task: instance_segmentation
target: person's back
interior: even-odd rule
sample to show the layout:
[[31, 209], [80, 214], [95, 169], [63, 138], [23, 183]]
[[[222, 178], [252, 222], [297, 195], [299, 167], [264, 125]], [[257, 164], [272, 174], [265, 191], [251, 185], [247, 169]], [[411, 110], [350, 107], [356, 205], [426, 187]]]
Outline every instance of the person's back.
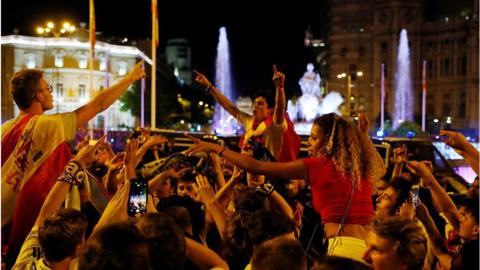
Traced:
[[147, 242], [133, 223], [123, 222], [105, 227], [94, 233], [89, 239], [79, 257], [78, 270], [144, 270], [150, 268], [150, 260]]

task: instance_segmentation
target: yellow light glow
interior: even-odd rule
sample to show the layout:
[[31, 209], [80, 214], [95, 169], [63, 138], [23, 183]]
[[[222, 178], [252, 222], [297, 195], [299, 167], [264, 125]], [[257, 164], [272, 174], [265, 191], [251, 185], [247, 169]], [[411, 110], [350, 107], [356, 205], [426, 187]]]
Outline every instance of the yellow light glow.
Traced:
[[48, 28], [54, 28], [55, 26], [53, 22], [48, 22], [47, 25]]
[[63, 24], [63, 28], [65, 29], [69, 29], [71, 25], [69, 24], [71, 23], [66, 22]]
[[69, 27], [69, 31], [72, 32], [74, 32], [76, 29], [76, 27], [72, 25], [72, 26]]
[[363, 76], [363, 72], [362, 71], [358, 71], [357, 74], [358, 77], [362, 77]]
[[51, 30], [50, 28], [45, 28], [45, 30], [44, 28], [45, 32], [49, 33]]
[[37, 31], [38, 34], [43, 34], [45, 31], [45, 29], [41, 27], [37, 27], [36, 31]]

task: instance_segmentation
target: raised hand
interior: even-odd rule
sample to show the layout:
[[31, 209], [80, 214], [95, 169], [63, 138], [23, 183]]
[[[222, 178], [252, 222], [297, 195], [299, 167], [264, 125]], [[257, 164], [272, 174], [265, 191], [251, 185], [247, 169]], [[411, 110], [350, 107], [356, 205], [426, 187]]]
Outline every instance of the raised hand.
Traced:
[[194, 144], [194, 145], [190, 147], [186, 153], [190, 155], [200, 152], [210, 153], [211, 152], [219, 153], [223, 148], [222, 146], [217, 144], [206, 142], [194, 137], [187, 134], [184, 135], [195, 143]]
[[427, 164], [428, 163], [423, 162], [413, 161], [408, 161], [406, 164], [406, 166], [410, 171], [411, 172], [416, 175], [423, 178], [426, 178], [432, 175], [432, 171]]
[[109, 169], [113, 171], [118, 169], [124, 165], [125, 153], [126, 152], [119, 152], [121, 153], [117, 153], [111, 160], [109, 160], [106, 164], [108, 168]]
[[143, 60], [139, 62], [132, 68], [132, 69], [127, 76], [130, 78], [132, 79], [130, 80], [136, 81], [146, 76], [145, 71], [143, 67], [144, 63], [144, 60]]
[[237, 166], [234, 166], [234, 170], [233, 171], [230, 179], [233, 181], [237, 181], [241, 180], [243, 176], [245, 171]]
[[404, 144], [399, 147], [396, 147], [393, 151], [393, 163], [397, 164], [401, 164], [407, 162], [408, 157], [406, 145], [405, 146]]
[[140, 134], [137, 140], [138, 140], [139, 144], [144, 144], [150, 137], [150, 128], [140, 128]]
[[125, 160], [124, 158], [126, 169], [126, 175], [127, 179], [135, 178], [136, 177], [135, 166], [136, 168], [135, 159], [136, 153], [138, 149], [138, 141], [135, 139], [133, 139], [127, 144], [125, 154]]
[[144, 142], [144, 147], [150, 148], [150, 147], [161, 144], [168, 142], [168, 140], [166, 137], [159, 135], [155, 135], [150, 137]]
[[84, 168], [88, 168], [90, 166], [97, 160], [100, 153], [99, 149], [106, 135], [104, 134], [103, 136], [99, 138], [97, 142], [93, 145], [87, 145], [80, 149], [76, 156], [75, 155], [74, 160], [77, 160]]
[[215, 199], [215, 195], [213, 189], [210, 185], [206, 177], [200, 174], [196, 176], [196, 181], [197, 182], [192, 185], [199, 199], [202, 203], [206, 204], [213, 201]]
[[358, 116], [358, 121], [360, 130], [364, 133], [363, 134], [369, 135], [368, 134], [369, 128], [369, 124], [370, 124], [369, 120], [364, 113], [359, 113]]
[[275, 64], [274, 66], [273, 64], [273, 76], [272, 80], [274, 83], [276, 88], [278, 89], [282, 89], [284, 88], [285, 76], [283, 73], [278, 71]]
[[443, 136], [447, 136], [447, 138], [444, 142], [451, 147], [457, 150], [461, 151], [465, 151], [466, 147], [470, 144], [463, 134], [459, 132], [453, 131], [440, 130], [439, 134]]
[[194, 72], [196, 77], [195, 76], [195, 81], [202, 86], [205, 87], [211, 86], [211, 84], [209, 80], [208, 80], [206, 76], [199, 72], [195, 70], [192, 72]]

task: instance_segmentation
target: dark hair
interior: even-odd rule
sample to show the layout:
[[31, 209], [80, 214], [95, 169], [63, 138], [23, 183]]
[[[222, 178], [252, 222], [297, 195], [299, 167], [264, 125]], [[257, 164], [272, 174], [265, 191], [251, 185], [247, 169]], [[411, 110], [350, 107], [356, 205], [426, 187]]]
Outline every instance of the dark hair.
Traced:
[[323, 256], [315, 260], [312, 270], [342, 270], [346, 269], [351, 270], [367, 270], [371, 268], [364, 264], [358, 261], [349, 258], [336, 256]]
[[477, 224], [479, 224], [479, 200], [478, 198], [466, 197], [459, 203], [459, 207], [460, 206], [466, 207], [465, 208], [466, 213], [470, 213], [474, 218]]
[[173, 220], [164, 213], [148, 213], [137, 222], [137, 225], [145, 238], [148, 244], [151, 265], [152, 269], [161, 269], [170, 270], [183, 269], [186, 258], [186, 244], [183, 232], [181, 230]]
[[35, 69], [24, 69], [16, 72], [11, 80], [10, 85], [10, 90], [13, 98], [15, 102], [20, 109], [26, 109], [30, 107], [34, 99], [34, 96], [37, 90], [38, 83], [44, 75], [43, 71]]
[[79, 270], [119, 270], [136, 269], [141, 270], [150, 268], [149, 252], [147, 243], [137, 227], [132, 222], [123, 222], [110, 225], [100, 229], [90, 237], [84, 249], [79, 258]]
[[229, 265], [234, 265], [240, 269], [244, 269], [253, 253], [253, 247], [265, 241], [294, 231], [294, 226], [293, 221], [281, 213], [270, 211], [264, 209], [251, 212], [244, 210], [236, 210], [234, 214], [227, 224], [224, 243], [224, 253]]
[[301, 245], [296, 240], [283, 237], [278, 237], [267, 241], [256, 247], [253, 254], [251, 262], [252, 270], [260, 269], [263, 270], [276, 270], [287, 269], [296, 270], [305, 269], [306, 265], [306, 259], [304, 251]]
[[168, 197], [161, 199], [157, 205], [157, 210], [161, 212], [166, 210], [172, 207], [184, 207], [189, 213], [189, 219], [191, 223], [192, 227], [192, 232], [195, 239], [197, 239], [205, 225], [205, 217], [204, 212], [202, 209], [202, 205], [189, 197], [184, 197], [176, 195], [172, 195]]
[[377, 236], [385, 239], [394, 244], [394, 251], [398, 257], [402, 259], [407, 269], [416, 270], [420, 270], [423, 268], [424, 262], [427, 252], [427, 240], [421, 228], [413, 221], [405, 217], [399, 216], [392, 216], [388, 217], [383, 217], [377, 218], [372, 221], [372, 230]]
[[254, 95], [254, 100], [259, 97], [263, 97], [267, 103], [267, 107], [270, 108], [274, 108], [275, 106], [275, 101], [271, 93], [271, 92], [264, 90], [258, 90]]
[[185, 207], [179, 206], [172, 206], [162, 211], [166, 214], [171, 218], [172, 218], [182, 231], [187, 232], [188, 228], [192, 226], [189, 212]]
[[45, 255], [46, 261], [55, 262], [61, 261], [70, 256], [74, 256], [76, 251], [76, 247], [83, 242], [84, 233], [87, 227], [87, 220], [84, 214], [77, 210], [71, 209], [60, 209], [50, 216], [46, 218], [42, 225], [39, 227], [38, 234], [40, 244]]
[[410, 192], [412, 188], [412, 183], [406, 179], [402, 177], [396, 177], [390, 181], [389, 186], [393, 188], [397, 193], [396, 200], [390, 212], [390, 215], [394, 215], [397, 211], [402, 205], [402, 204], [406, 202], [410, 195]]

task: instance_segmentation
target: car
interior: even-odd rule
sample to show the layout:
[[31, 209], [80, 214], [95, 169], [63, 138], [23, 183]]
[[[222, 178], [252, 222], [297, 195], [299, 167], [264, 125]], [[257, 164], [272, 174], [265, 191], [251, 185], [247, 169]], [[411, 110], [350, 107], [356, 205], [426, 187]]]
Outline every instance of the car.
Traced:
[[439, 182], [445, 187], [447, 192], [452, 195], [459, 194], [465, 194], [469, 187], [468, 182], [459, 175], [458, 175], [450, 164], [441, 153], [433, 144], [431, 141], [422, 139], [398, 137], [386, 137], [382, 138], [374, 137], [372, 140], [377, 150], [384, 160], [386, 166], [391, 169], [393, 166], [391, 160], [393, 156], [393, 149], [402, 145], [406, 145], [409, 156], [408, 159], [418, 161], [426, 160], [431, 162], [433, 166], [434, 175]]

